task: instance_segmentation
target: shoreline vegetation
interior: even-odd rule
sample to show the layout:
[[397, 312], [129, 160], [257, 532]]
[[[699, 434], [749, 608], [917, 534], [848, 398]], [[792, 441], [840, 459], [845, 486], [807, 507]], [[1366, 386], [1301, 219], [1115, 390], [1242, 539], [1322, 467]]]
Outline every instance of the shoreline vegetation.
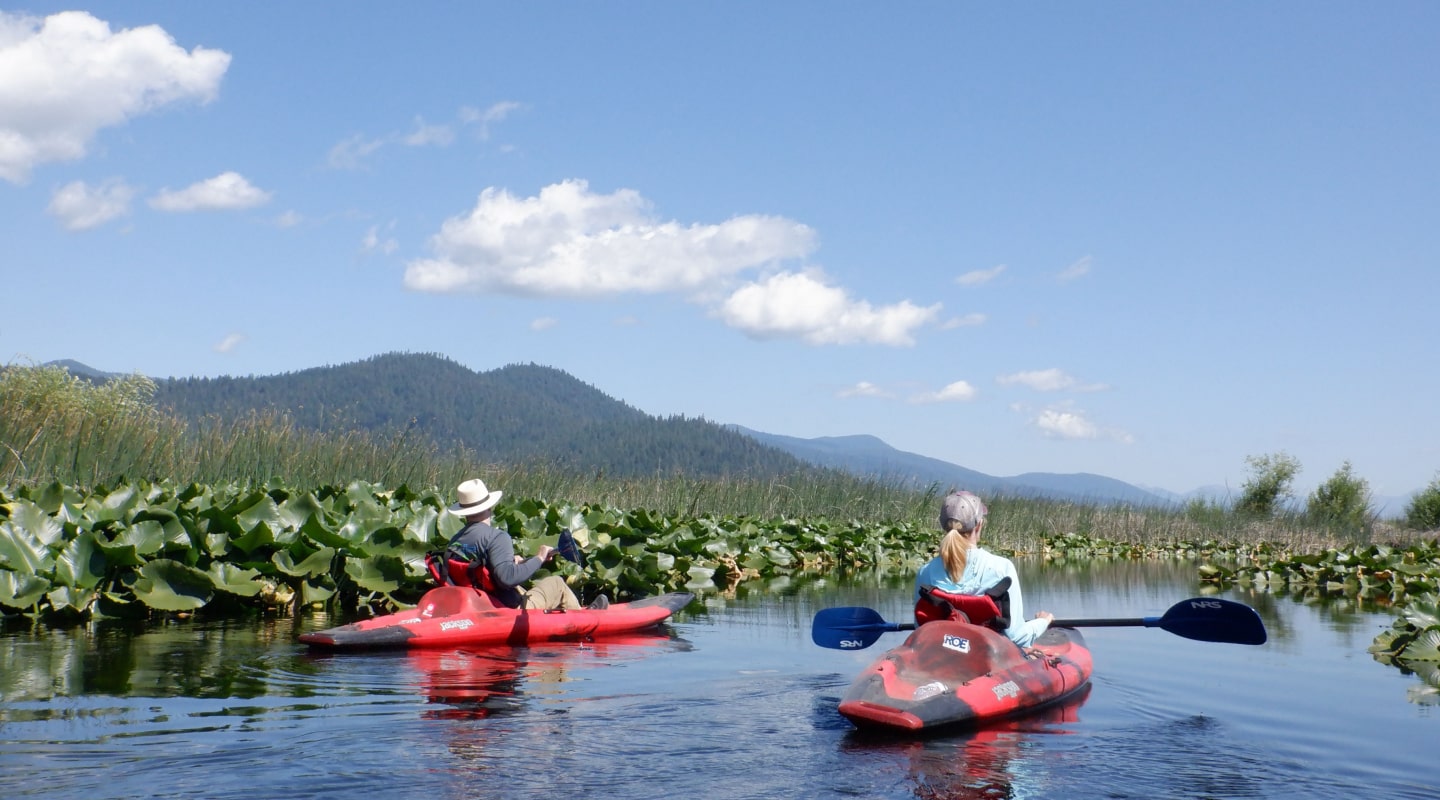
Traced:
[[[727, 592], [754, 581], [781, 581], [801, 573], [912, 569], [928, 557], [934, 539], [935, 509], [949, 486], [914, 487], [817, 468], [778, 479], [738, 476], [696, 479], [677, 474], [637, 478], [562, 470], [542, 462], [496, 465], [470, 449], [443, 449], [416, 435], [307, 431], [277, 413], [189, 424], [153, 407], [154, 383], [139, 375], [93, 384], [56, 367], [8, 367], [0, 372], [0, 611], [61, 624], [91, 617], [252, 610], [296, 614], [317, 603], [373, 613], [413, 602], [429, 580], [420, 561], [460, 527], [444, 510], [451, 487], [476, 474], [507, 493], [496, 517], [526, 553], [571, 528], [591, 558], [584, 570], [568, 564], [555, 567], [577, 588], [632, 596], [673, 589]], [[993, 515], [988, 540], [996, 551], [1049, 558], [1184, 558], [1198, 561], [1201, 582], [1320, 597], [1372, 600], [1403, 615], [1370, 649], [1377, 659], [1419, 673], [1431, 686], [1440, 686], [1440, 620], [1436, 612], [1440, 543], [1427, 503], [1440, 515], [1440, 479], [1415, 500], [1406, 520], [1378, 520], [1367, 514], [1365, 484], [1344, 467], [1310, 502], [1334, 513], [1294, 512], [1280, 502], [1298, 465], [1283, 455], [1250, 460], [1257, 477], [1233, 509], [1202, 502], [1167, 508], [987, 496]]]

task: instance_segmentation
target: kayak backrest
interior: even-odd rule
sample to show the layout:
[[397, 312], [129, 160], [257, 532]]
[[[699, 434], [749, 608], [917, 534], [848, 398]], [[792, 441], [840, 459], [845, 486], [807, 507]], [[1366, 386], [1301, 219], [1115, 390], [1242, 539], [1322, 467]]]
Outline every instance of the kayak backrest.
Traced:
[[[1003, 619], [1001, 610], [993, 597], [985, 595], [964, 595], [947, 592], [927, 586], [915, 604], [915, 617], [917, 626], [940, 620], [950, 620], [994, 627]], [[1002, 631], [1004, 626], [998, 626]]]
[[482, 561], [466, 561], [454, 558], [447, 553], [430, 552], [426, 554], [425, 561], [428, 570], [437, 584], [473, 587], [488, 593], [494, 593], [496, 589], [488, 569]]

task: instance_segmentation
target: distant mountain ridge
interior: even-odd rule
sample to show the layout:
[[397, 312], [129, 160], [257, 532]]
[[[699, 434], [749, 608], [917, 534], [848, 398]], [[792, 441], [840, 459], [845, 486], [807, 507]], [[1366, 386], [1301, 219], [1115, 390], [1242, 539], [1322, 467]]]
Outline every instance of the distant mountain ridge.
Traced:
[[807, 439], [759, 432], [731, 424], [732, 429], [789, 453], [809, 463], [917, 486], [936, 484], [943, 490], [953, 488], [970, 490], [978, 493], [1044, 497], [1083, 502], [1116, 502], [1142, 506], [1173, 506], [1174, 501], [1119, 480], [1093, 474], [1028, 473], [1009, 477], [993, 476], [937, 459], [896, 449], [874, 436], [858, 435]]
[[[1130, 484], [1100, 475], [1036, 473], [996, 477], [934, 458], [898, 450], [872, 435], [853, 435], [804, 439], [681, 416], [657, 418], [614, 398], [560, 370], [533, 364], [517, 364], [479, 373], [437, 354], [390, 353], [351, 363], [263, 377], [157, 378], [156, 403], [184, 417], [231, 416], [266, 410], [283, 411], [308, 429], [406, 430], [430, 436], [441, 447], [465, 444], [491, 463], [543, 462], [628, 476], [680, 472], [701, 477], [731, 474], [778, 475], [810, 465], [908, 483], [1078, 501], [1173, 507], [1198, 497], [1227, 504], [1239, 490], [1214, 485], [1183, 494]], [[50, 362], [88, 380], [103, 381], [125, 373], [106, 372], [72, 360]], [[1373, 498], [1376, 512], [1400, 514], [1412, 495]]]

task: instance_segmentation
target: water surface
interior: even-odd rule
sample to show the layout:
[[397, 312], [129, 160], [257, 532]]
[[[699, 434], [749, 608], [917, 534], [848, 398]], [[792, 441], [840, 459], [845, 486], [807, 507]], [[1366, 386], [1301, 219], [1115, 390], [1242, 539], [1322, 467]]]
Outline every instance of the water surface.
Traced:
[[[696, 604], [658, 634], [580, 645], [410, 653], [312, 654], [295, 639], [337, 620], [186, 622], [144, 627], [97, 625], [65, 631], [9, 627], [0, 638], [0, 781], [4, 797], [164, 798], [371, 797], [864, 798], [1434, 798], [1440, 795], [1440, 707], [1417, 702], [1419, 682], [1372, 660], [1364, 648], [1393, 619], [1387, 614], [1343, 614], [1273, 596], [1222, 595], [1257, 607], [1272, 637], [1261, 647], [1192, 642], [1153, 628], [1086, 629], [1097, 667], [1090, 692], [1076, 702], [997, 729], [918, 739], [861, 737], [834, 709], [850, 680], [904, 634], [890, 634], [863, 653], [825, 650], [809, 642], [810, 619], [819, 607], [865, 604], [897, 622], [910, 619], [904, 578], [780, 585]], [[1024, 565], [1027, 604], [1073, 618], [1154, 615], [1199, 591], [1191, 564]]]

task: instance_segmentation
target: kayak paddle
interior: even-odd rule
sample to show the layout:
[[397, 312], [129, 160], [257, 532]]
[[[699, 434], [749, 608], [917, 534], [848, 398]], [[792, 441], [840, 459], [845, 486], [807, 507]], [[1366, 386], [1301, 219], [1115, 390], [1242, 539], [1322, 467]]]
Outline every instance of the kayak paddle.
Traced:
[[[1053, 619], [1051, 626], [1076, 628], [1131, 626], [1158, 627], [1182, 637], [1200, 641], [1258, 645], [1267, 641], [1266, 630], [1258, 614], [1250, 606], [1217, 598], [1191, 598], [1175, 604], [1163, 616], [1126, 619]], [[816, 645], [833, 649], [863, 649], [875, 643], [884, 632], [914, 630], [916, 624], [887, 622], [877, 611], [862, 607], [823, 608], [816, 613], [812, 626], [812, 638]]]
[[888, 622], [875, 610], [864, 607], [839, 607], [823, 609], [817, 612], [812, 623], [812, 639], [816, 645], [833, 649], [864, 649], [875, 643], [884, 632], [912, 630], [917, 626], [913, 623], [898, 623]]

